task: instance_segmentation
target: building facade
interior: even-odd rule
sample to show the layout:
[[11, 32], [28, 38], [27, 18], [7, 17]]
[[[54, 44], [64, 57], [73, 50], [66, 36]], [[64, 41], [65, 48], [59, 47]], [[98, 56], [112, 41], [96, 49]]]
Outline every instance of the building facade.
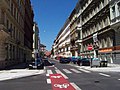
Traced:
[[70, 57], [71, 56], [70, 47], [70, 22], [68, 18], [65, 23], [57, 36], [57, 37], [54, 42], [53, 48], [54, 52], [54, 56], [56, 57], [57, 56]]
[[115, 37], [114, 44], [114, 49], [113, 47], [114, 51], [112, 52], [113, 54], [114, 59], [113, 57], [114, 61], [114, 63], [120, 63], [120, 0], [110, 0], [110, 14], [111, 24], [111, 28], [115, 31], [115, 35], [114, 39]]
[[33, 10], [31, 5], [31, 1], [29, 0], [22, 0], [25, 1], [25, 12], [24, 21], [25, 19], [24, 24], [24, 33], [25, 31], [24, 38], [24, 42], [25, 50], [24, 57], [25, 61], [30, 61], [32, 57], [33, 45], [33, 28], [34, 22], [33, 21], [34, 15]]
[[70, 50], [72, 54], [72, 56], [77, 56], [75, 57], [79, 56], [81, 48], [82, 39], [81, 26], [81, 17], [82, 19], [81, 13], [80, 0], [76, 5], [76, 6], [69, 17], [70, 23]]
[[25, 32], [24, 27], [25, 21], [24, 23], [25, 13], [25, 1], [29, 1], [27, 0], [0, 0], [0, 68], [4, 68], [11, 65], [19, 63], [24, 61], [25, 51], [24, 40], [25, 42], [24, 38], [25, 38], [24, 36]]
[[38, 53], [39, 45], [39, 39], [40, 41], [39, 36], [39, 29], [36, 23], [34, 23], [33, 30], [34, 34], [33, 35], [33, 48], [32, 57], [35, 58], [35, 53]]
[[[74, 9], [68, 18], [70, 22], [69, 26], [70, 34], [70, 46], [71, 56], [75, 56], [90, 57], [97, 57], [101, 59], [99, 60], [106, 60], [110, 63], [120, 63], [120, 59], [119, 61], [120, 55], [120, 15], [120, 0], [79, 0]], [[61, 36], [63, 31], [60, 31], [53, 45], [54, 49], [53, 51], [58, 54], [62, 51], [60, 44], [60, 34]], [[62, 43], [64, 43], [65, 40], [61, 42]], [[63, 45], [64, 47], [64, 44]]]

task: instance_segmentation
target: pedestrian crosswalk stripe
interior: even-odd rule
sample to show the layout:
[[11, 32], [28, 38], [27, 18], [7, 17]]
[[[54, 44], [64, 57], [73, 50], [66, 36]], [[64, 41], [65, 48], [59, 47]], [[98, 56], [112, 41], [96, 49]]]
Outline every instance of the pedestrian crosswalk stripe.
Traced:
[[75, 89], [76, 90], [83, 90], [81, 89], [74, 83], [70, 83]]
[[86, 73], [92, 73], [90, 71], [79, 68], [77, 69]]
[[59, 70], [55, 70], [56, 72], [56, 73], [60, 74], [66, 79], [68, 79], [68, 77]]
[[73, 73], [69, 71], [70, 70], [64, 69], [62, 70], [67, 73]]
[[76, 73], [81, 73], [81, 72], [75, 69], [69, 69]]
[[110, 75], [102, 73], [98, 73], [103, 76], [110, 77]]
[[47, 74], [53, 74], [52, 70], [47, 70]]

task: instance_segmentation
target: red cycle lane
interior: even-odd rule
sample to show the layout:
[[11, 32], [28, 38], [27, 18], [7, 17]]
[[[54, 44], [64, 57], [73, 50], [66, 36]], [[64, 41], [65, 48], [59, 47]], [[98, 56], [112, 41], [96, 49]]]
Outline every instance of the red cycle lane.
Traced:
[[50, 74], [50, 77], [52, 86], [52, 90], [75, 90], [73, 86], [71, 85], [69, 81], [64, 78], [61, 74]]

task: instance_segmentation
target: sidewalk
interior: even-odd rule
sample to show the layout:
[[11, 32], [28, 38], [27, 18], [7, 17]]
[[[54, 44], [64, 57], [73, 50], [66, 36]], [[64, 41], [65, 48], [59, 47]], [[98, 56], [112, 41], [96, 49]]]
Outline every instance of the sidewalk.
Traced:
[[82, 68], [92, 71], [101, 72], [120, 72], [120, 64], [111, 64], [109, 62], [107, 67], [99, 67], [95, 68], [97, 67], [92, 67], [92, 69], [89, 65], [88, 67], [85, 66], [79, 67]]
[[25, 77], [30, 76], [37, 75], [45, 73], [45, 69], [41, 70], [30, 70], [24, 67], [25, 66], [24, 62], [23, 64], [19, 64], [8, 68], [5, 70], [1, 70], [0, 73], [0, 81], [13, 79]]

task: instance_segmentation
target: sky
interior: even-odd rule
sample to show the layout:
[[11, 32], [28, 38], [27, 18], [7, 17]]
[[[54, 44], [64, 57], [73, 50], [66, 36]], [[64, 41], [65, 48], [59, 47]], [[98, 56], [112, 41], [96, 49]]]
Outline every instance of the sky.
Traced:
[[47, 50], [51, 50], [53, 43], [57, 35], [63, 26], [66, 20], [69, 16], [75, 7], [77, 2], [79, 1], [77, 0], [31, 0], [32, 8], [33, 6], [34, 16], [34, 21], [37, 22], [39, 30], [39, 34], [41, 42], [41, 43], [45, 45]]

